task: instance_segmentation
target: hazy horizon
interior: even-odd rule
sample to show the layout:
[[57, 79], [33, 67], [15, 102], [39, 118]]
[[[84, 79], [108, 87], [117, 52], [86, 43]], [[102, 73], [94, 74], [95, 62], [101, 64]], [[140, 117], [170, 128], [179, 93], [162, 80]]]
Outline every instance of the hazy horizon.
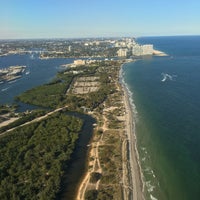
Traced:
[[199, 37], [200, 35], [200, 34], [198, 35], [157, 35], [137, 36], [137, 37], [133, 35], [134, 36], [107, 36], [101, 37], [103, 36], [85, 37], [64, 37], [66, 38], [62, 37], [56, 37], [58, 38], [54, 37], [40, 38], [3, 38], [5, 39], [0, 38], [0, 41], [4, 41], [8, 40], [12, 41], [17, 40], [79, 40], [96, 39], [111, 39], [128, 38], [136, 38], [134, 39], [140, 38], [163, 37]]
[[118, 0], [117, 2], [113, 0], [107, 1], [106, 0], [98, 1], [85, 0], [84, 2], [80, 0], [57, 1], [55, 0], [41, 1], [37, 0], [33, 1], [29, 0], [11, 0], [1, 2], [0, 13], [0, 23], [1, 27], [0, 34], [0, 39], [28, 39], [61, 38], [74, 38], [119, 37], [128, 37], [159, 36], [193, 35], [200, 35], [200, 27], [198, 26], [200, 17], [199, 9], [200, 7], [200, 1], [194, 0], [189, 3], [185, 0], [171, 0], [163, 2], [156, 2], [145, 0], [138, 1], [124, 0]]

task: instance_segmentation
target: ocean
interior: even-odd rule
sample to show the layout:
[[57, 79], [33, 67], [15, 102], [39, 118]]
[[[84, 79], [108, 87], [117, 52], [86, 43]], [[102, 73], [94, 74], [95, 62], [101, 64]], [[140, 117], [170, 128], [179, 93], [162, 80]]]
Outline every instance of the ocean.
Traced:
[[134, 104], [133, 108], [136, 124], [137, 145], [139, 153], [145, 187], [145, 193], [146, 199], [157, 200], [196, 200], [200, 198], [200, 36], [177, 36], [175, 37], [154, 37], [138, 38], [137, 42], [141, 44], [153, 44], [155, 49], [163, 51], [169, 55], [165, 57], [147, 57], [138, 60], [132, 63], [125, 64], [123, 68], [124, 79], [130, 92]]

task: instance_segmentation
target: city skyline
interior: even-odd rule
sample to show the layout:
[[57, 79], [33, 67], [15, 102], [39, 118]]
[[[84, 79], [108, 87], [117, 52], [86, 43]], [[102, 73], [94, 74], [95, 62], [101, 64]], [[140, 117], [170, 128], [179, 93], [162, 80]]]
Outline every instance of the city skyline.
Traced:
[[138, 1], [124, 0], [112, 1], [114, 0], [106, 1], [107, 0], [98, 1], [84, 0], [84, 2], [80, 0], [62, 0], [58, 1], [54, 0], [42, 1], [37, 0], [33, 1], [29, 0], [11, 0], [7, 1], [1, 1], [0, 14], [0, 39], [10, 39], [55, 38], [73, 38], [96, 37], [147, 36], [189, 35], [200, 35], [200, 27], [198, 26], [200, 17], [199, 11], [200, 5], [200, 1], [194, 0], [189, 3], [185, 0], [154, 1], [144, 0]]

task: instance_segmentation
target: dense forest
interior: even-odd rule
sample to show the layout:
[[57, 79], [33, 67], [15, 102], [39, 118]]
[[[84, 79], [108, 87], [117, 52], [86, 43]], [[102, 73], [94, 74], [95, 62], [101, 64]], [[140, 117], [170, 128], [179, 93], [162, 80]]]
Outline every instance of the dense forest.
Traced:
[[58, 112], [41, 121], [16, 129], [9, 133], [0, 137], [0, 199], [10, 200], [11, 199], [48, 199], [54, 199], [60, 188], [61, 180], [63, 173], [66, 169], [77, 140], [83, 123], [80, 119]]
[[49, 107], [54, 108], [61, 103], [64, 99], [66, 95], [65, 94], [72, 80], [73, 75], [65, 75], [64, 77], [60, 75], [61, 76], [57, 76], [56, 79], [47, 84], [42, 85], [29, 90], [23, 93], [19, 96], [16, 99], [21, 101], [25, 103], [32, 104], [44, 107]]

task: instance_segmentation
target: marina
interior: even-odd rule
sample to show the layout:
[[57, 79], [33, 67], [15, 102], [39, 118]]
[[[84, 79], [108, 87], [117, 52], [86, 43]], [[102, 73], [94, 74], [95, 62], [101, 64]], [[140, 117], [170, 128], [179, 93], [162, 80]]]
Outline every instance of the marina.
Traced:
[[16, 65], [18, 66], [11, 66], [7, 68], [0, 69], [0, 84], [5, 83], [3, 82], [8, 82], [13, 81], [22, 77], [22, 75], [24, 72], [26, 68], [26, 66], [20, 66]]

